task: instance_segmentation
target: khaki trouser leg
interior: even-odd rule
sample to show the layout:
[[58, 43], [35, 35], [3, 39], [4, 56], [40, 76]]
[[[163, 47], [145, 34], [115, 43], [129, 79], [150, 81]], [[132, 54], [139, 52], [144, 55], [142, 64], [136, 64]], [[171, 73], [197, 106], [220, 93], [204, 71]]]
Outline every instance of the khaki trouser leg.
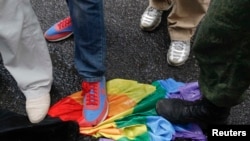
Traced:
[[149, 6], [156, 8], [154, 9], [163, 10], [168, 10], [170, 7], [171, 9], [172, 3], [173, 0], [149, 0]]
[[197, 26], [205, 14], [208, 8], [210, 0], [174, 0], [175, 2], [173, 6], [172, 10], [169, 15], [167, 20], [168, 22], [168, 29], [171, 41], [172, 40], [182, 40], [182, 41], [186, 40], [190, 40], [191, 38], [194, 34]]

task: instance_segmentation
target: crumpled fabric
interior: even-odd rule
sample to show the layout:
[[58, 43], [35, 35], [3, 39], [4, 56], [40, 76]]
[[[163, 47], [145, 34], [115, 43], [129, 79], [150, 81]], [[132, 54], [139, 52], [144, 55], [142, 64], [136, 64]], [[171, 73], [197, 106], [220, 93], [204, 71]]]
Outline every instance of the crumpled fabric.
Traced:
[[148, 116], [147, 118], [147, 122], [146, 122], [148, 129], [148, 131], [150, 135], [150, 140], [153, 141], [169, 141], [173, 139], [175, 137], [173, 137], [176, 133], [174, 126], [168, 121], [162, 117], [158, 116]]
[[186, 100], [190, 101], [194, 101], [200, 99], [201, 97], [200, 91], [199, 88], [198, 82], [189, 82], [191, 83], [187, 83], [184, 85], [179, 87], [177, 91], [169, 94], [169, 98], [177, 98]]
[[203, 141], [205, 137], [203, 134], [201, 129], [197, 125], [190, 123], [190, 125], [174, 125], [167, 120], [160, 116], [158, 116], [155, 110], [155, 106], [158, 100], [164, 98], [183, 98], [191, 100], [199, 98], [199, 88], [196, 82], [188, 83], [178, 82], [171, 78], [168, 79], [156, 81], [151, 84], [146, 84], [138, 83], [137, 81], [121, 79], [114, 79], [107, 82], [107, 92], [109, 104], [109, 113], [107, 118], [101, 123], [93, 127], [82, 126], [80, 121], [85, 117], [82, 117], [82, 104], [83, 98], [80, 91], [70, 95], [61, 100], [50, 108], [49, 115], [53, 117], [58, 117], [64, 121], [72, 120], [78, 122], [80, 127], [79, 132], [83, 134], [105, 139], [109, 139], [119, 141], [158, 141], [170, 141], [177, 137]]
[[186, 84], [182, 82], [178, 82], [171, 78], [167, 78], [169, 79], [161, 80], [157, 80], [157, 82], [159, 82], [162, 88], [164, 88], [166, 90], [166, 94], [165, 97], [168, 98], [169, 98], [170, 94], [175, 93], [177, 93], [180, 87], [185, 85]]
[[207, 141], [207, 137], [204, 134], [201, 129], [198, 125], [193, 123], [188, 123], [190, 124], [180, 125], [174, 125], [174, 129], [176, 132], [173, 138], [179, 138], [183, 139], [183, 138], [187, 139], [191, 139], [193, 141]]

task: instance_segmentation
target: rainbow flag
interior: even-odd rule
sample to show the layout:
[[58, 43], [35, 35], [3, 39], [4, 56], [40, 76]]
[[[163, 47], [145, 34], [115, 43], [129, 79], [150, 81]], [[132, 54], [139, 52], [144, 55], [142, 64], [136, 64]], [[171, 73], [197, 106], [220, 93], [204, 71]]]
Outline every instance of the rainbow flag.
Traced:
[[82, 115], [82, 98], [81, 91], [74, 93], [62, 99], [51, 107], [48, 114], [52, 117], [59, 117], [61, 120], [66, 121], [72, 120], [78, 122], [80, 127], [80, 134], [89, 135], [96, 137], [106, 138], [118, 141], [166, 141], [170, 141], [177, 137], [194, 139], [195, 140], [206, 140], [206, 139], [198, 125], [192, 123], [185, 125], [176, 125], [172, 124], [168, 121], [160, 116], [157, 115], [155, 109], [155, 105], [158, 100], [162, 98], [169, 98], [171, 94], [176, 95], [182, 86], [186, 86], [186, 84], [174, 80], [170, 78], [170, 79], [156, 81], [151, 84], [143, 84], [133, 80], [118, 79], [114, 79], [107, 82], [107, 92], [109, 104], [109, 113], [106, 119], [102, 122], [94, 127], [86, 127], [80, 124], [84, 118]]

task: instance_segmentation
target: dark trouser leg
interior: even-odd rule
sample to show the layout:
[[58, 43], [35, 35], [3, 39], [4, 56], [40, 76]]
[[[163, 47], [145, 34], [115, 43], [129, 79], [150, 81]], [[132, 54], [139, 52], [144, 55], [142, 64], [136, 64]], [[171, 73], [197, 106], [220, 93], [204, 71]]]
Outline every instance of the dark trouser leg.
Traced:
[[238, 1], [232, 0], [213, 0], [208, 11], [206, 16], [203, 22], [200, 26], [197, 33], [194, 44], [194, 52], [199, 64], [200, 68], [200, 75], [199, 82], [201, 91], [204, 96], [210, 101], [217, 106], [224, 107], [231, 107], [241, 102], [244, 91], [249, 87], [250, 81], [250, 30], [249, 26], [250, 22], [250, 15], [249, 11], [250, 7], [250, 0], [242, 0]]

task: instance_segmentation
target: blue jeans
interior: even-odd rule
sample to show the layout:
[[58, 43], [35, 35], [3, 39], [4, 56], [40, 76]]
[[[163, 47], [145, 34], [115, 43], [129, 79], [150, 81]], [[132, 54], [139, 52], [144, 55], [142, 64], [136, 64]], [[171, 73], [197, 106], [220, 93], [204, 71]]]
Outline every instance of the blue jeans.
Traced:
[[106, 35], [104, 21], [103, 4], [103, 0], [67, 0], [73, 27], [74, 38], [75, 48], [75, 55], [74, 59], [76, 67], [80, 75], [84, 81], [92, 82], [101, 80], [105, 73], [106, 69], [105, 63], [106, 53]]

